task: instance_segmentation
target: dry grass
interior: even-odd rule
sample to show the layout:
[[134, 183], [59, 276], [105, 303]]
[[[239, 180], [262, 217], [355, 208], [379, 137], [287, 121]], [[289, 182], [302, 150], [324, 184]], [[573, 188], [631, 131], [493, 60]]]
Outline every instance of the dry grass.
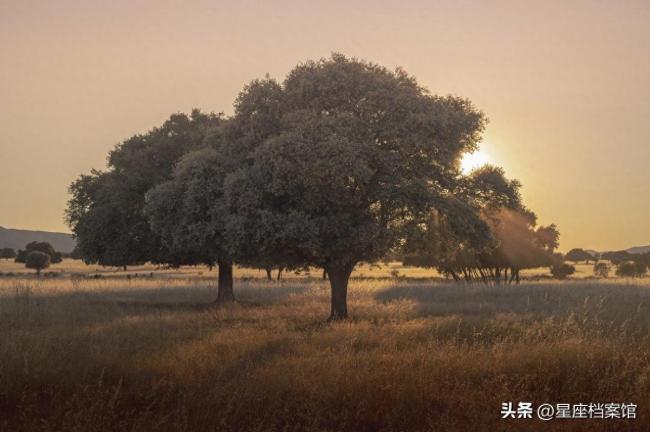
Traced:
[[[352, 281], [350, 297], [351, 321], [327, 325], [328, 286], [318, 278], [292, 277], [280, 283], [267, 282], [251, 273], [237, 283], [238, 304], [222, 307], [210, 305], [214, 296], [213, 275], [190, 269], [156, 275], [152, 278], [46, 279], [18, 276], [0, 279], [0, 430], [15, 431], [267, 431], [381, 431], [640, 430], [650, 430], [650, 336], [650, 283], [602, 282], [531, 283], [506, 287], [458, 286], [424, 280], [372, 279], [374, 269]], [[633, 402], [639, 405], [638, 420], [500, 421], [501, 401], [544, 402]]]

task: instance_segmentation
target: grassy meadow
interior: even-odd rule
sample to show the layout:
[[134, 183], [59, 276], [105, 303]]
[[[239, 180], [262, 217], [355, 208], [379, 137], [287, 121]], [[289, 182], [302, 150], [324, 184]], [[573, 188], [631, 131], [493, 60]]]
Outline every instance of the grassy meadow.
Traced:
[[[579, 267], [575, 279], [559, 283], [532, 274], [519, 286], [472, 286], [448, 283], [429, 270], [403, 268], [397, 264], [359, 268], [352, 277], [349, 297], [350, 321], [326, 324], [329, 308], [329, 286], [315, 270], [309, 276], [288, 274], [279, 282], [266, 280], [263, 270], [236, 269], [237, 304], [214, 306], [216, 272], [201, 267], [167, 271], [146, 265], [123, 272], [67, 261], [50, 269], [58, 275], [38, 278], [15, 263], [0, 261], [0, 431], [507, 431], [550, 430], [575, 431], [650, 431], [650, 280], [589, 280], [590, 266]], [[637, 420], [501, 420], [500, 407], [503, 401], [550, 403], [629, 402], [638, 404]]]

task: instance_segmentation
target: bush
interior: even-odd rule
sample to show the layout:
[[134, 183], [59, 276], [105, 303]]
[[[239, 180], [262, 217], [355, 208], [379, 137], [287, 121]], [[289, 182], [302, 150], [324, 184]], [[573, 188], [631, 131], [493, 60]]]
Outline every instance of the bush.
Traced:
[[557, 263], [552, 265], [550, 269], [551, 273], [554, 278], [562, 280], [571, 275], [575, 273], [575, 267], [569, 264], [561, 262], [562, 263]]
[[647, 267], [645, 263], [629, 261], [619, 263], [616, 270], [616, 275], [622, 277], [628, 277], [632, 278], [643, 277], [647, 271]]
[[42, 269], [49, 268], [51, 260], [50, 256], [46, 253], [38, 251], [33, 251], [28, 253], [25, 259], [25, 266], [31, 269], [35, 269], [38, 275], [40, 275]]
[[16, 253], [14, 249], [12, 248], [3, 248], [1, 249], [0, 250], [0, 258], [5, 259], [13, 259], [16, 257]]
[[50, 256], [50, 262], [53, 264], [59, 263], [62, 261], [62, 257], [61, 253], [57, 252], [51, 244], [47, 242], [38, 242], [34, 241], [26, 245], [25, 250], [19, 250], [19, 251], [16, 257], [15, 262], [22, 263], [26, 263], [27, 256], [30, 252], [34, 251], [38, 251], [46, 254]]
[[599, 262], [594, 264], [593, 270], [594, 276], [595, 276], [599, 278], [608, 278], [611, 270], [611, 267], [606, 263], [603, 262]]

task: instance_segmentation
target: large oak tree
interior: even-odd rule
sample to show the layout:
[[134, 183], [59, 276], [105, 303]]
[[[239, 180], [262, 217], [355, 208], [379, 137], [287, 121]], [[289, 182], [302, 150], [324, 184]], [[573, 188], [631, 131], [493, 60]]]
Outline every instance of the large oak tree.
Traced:
[[453, 96], [441, 97], [432, 95], [402, 70], [390, 71], [380, 66], [335, 54], [331, 58], [299, 65], [288, 76], [275, 96], [275, 112], [280, 118], [279, 127], [271, 134], [256, 141], [249, 154], [249, 161], [227, 177], [224, 183], [228, 212], [227, 236], [233, 255], [264, 254], [273, 259], [323, 267], [329, 276], [331, 288], [331, 319], [347, 318], [348, 279], [358, 262], [378, 260], [401, 243], [408, 227], [451, 199], [462, 154], [475, 149], [485, 122], [484, 116], [467, 100]]

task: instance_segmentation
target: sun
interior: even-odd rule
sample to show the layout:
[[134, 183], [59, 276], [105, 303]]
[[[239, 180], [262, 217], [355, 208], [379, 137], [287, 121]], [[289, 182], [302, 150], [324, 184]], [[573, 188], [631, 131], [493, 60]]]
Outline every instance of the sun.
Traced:
[[490, 163], [493, 161], [488, 154], [484, 149], [479, 147], [477, 150], [472, 153], [468, 153], [464, 154], [461, 160], [461, 169], [464, 174], [468, 174], [473, 170], [480, 167]]

